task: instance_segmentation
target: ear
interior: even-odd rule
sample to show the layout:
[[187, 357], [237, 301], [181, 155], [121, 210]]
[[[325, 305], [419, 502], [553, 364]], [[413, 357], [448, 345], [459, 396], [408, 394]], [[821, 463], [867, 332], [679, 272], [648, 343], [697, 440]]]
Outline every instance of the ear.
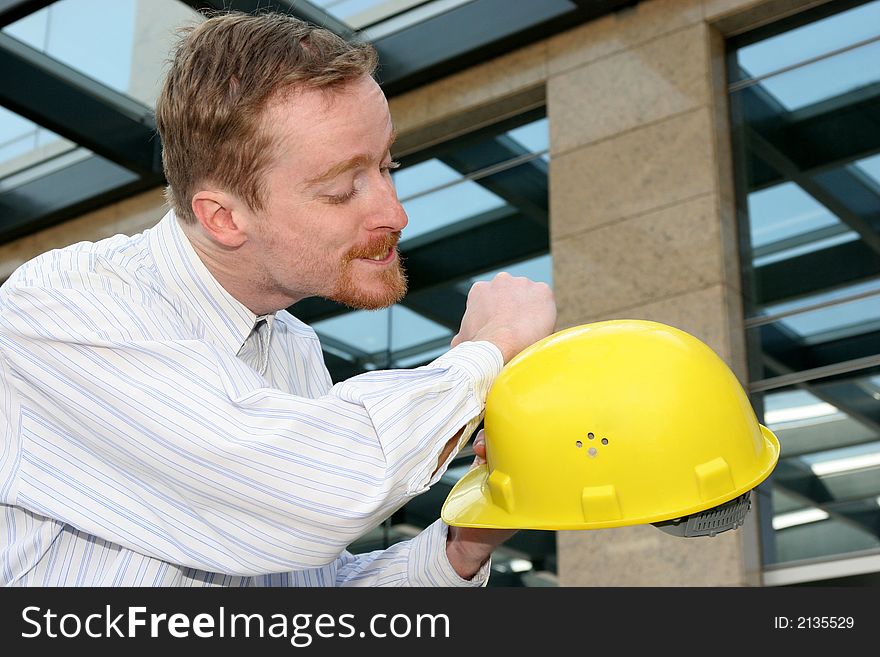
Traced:
[[242, 206], [235, 198], [224, 192], [203, 190], [196, 193], [192, 198], [191, 207], [197, 219], [207, 234], [218, 243], [229, 248], [238, 248], [248, 240], [241, 211]]

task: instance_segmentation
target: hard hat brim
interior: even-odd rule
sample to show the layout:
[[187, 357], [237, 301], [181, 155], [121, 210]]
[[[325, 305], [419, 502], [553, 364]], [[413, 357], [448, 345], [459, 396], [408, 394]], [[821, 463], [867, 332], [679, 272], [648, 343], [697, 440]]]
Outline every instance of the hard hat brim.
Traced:
[[517, 528], [517, 519], [493, 503], [486, 484], [490, 473], [486, 463], [469, 471], [454, 485], [441, 510], [441, 519], [448, 525], [455, 526], [485, 528]]
[[537, 518], [526, 518], [510, 513], [493, 502], [488, 483], [490, 472], [487, 464], [471, 469], [455, 484], [446, 499], [441, 510], [441, 520], [451, 526], [494, 529], [522, 529], [555, 530], [593, 529], [640, 524], [648, 524], [698, 512], [730, 500], [754, 488], [767, 478], [777, 463], [780, 451], [780, 444], [773, 432], [763, 425], [759, 425], [765, 443], [756, 476], [721, 499], [699, 507], [674, 510], [656, 517], [635, 519], [624, 519], [615, 522], [595, 523], [580, 522], [574, 523], [560, 522], [553, 515], [552, 510], [548, 510], [547, 517]]

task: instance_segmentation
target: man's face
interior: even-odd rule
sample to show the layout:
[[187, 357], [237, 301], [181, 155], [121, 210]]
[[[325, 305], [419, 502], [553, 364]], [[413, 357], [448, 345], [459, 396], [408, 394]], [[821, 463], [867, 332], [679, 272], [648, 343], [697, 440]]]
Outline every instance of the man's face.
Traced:
[[367, 75], [334, 91], [309, 90], [292, 92], [272, 102], [265, 115], [266, 127], [276, 133], [278, 145], [264, 181], [265, 209], [257, 214], [249, 238], [259, 256], [260, 286], [269, 295], [289, 298], [291, 303], [308, 296], [323, 296], [355, 308], [374, 309], [389, 306], [406, 294], [406, 280], [395, 244], [408, 220], [392, 185], [390, 148], [394, 135], [388, 104], [378, 84]]

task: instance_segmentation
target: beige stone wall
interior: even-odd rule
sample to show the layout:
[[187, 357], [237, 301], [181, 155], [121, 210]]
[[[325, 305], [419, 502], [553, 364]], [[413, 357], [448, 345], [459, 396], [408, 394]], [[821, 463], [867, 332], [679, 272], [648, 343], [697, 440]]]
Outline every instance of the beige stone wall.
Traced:
[[[745, 362], [723, 59], [723, 35], [737, 33], [822, 2], [815, 0], [644, 0], [637, 5], [392, 99], [391, 109], [405, 153], [486, 122], [546, 102], [550, 128], [550, 231], [560, 328], [608, 318], [648, 318], [677, 326], [708, 342], [744, 382]], [[559, 534], [559, 582], [565, 586], [736, 586], [761, 584], [755, 511], [743, 529], [711, 539], [675, 539], [649, 526]], [[0, 280], [25, 259], [50, 248], [120, 232], [133, 233], [154, 223], [164, 211], [160, 189], [0, 247]]]

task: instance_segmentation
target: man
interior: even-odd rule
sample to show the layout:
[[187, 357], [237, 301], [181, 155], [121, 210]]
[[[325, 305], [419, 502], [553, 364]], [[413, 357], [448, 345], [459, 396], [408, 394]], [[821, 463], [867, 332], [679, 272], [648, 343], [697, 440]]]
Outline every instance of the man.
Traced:
[[553, 330], [556, 308], [548, 286], [505, 275], [473, 286], [459, 332], [448, 353], [421, 369], [371, 372], [332, 386], [315, 333], [283, 309], [305, 297], [320, 295], [363, 310], [385, 307], [402, 298], [406, 285], [396, 246], [407, 219], [391, 184], [393, 128], [385, 97], [372, 76], [377, 60], [370, 46], [348, 44], [330, 33], [285, 16], [230, 14], [214, 16], [188, 31], [178, 46], [156, 109], [172, 210], [153, 228], [139, 235], [78, 244], [40, 256], [15, 271], [0, 292], [0, 364], [4, 385], [0, 403], [1, 581], [8, 585], [224, 585], [485, 585], [490, 554], [511, 532], [450, 528], [438, 521], [413, 539], [367, 555], [351, 555], [345, 547], [436, 481], [480, 421], [487, 390], [505, 361]]

